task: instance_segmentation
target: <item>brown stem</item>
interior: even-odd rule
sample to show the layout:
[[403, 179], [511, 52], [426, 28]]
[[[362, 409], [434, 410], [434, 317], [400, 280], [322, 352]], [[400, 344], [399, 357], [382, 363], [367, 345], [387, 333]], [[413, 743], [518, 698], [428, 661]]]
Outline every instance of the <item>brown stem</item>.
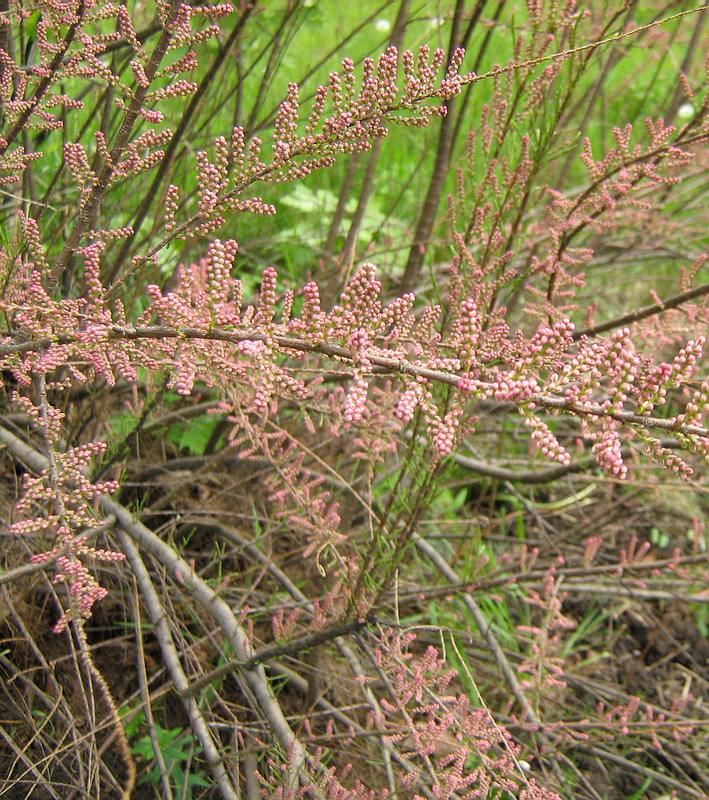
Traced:
[[[383, 143], [383, 139], [377, 139], [370, 150], [368, 162], [363, 181], [360, 188], [357, 207], [353, 215], [343, 248], [341, 262], [344, 272], [341, 276], [340, 282], [346, 284], [350, 276], [358, 235], [368, 207], [374, 188]], [[400, 50], [404, 40], [409, 14], [410, 0], [401, 0], [389, 44]]]
[[282, 54], [281, 42], [287, 35], [288, 26], [297, 20], [296, 14], [299, 4], [295, 3], [289, 3], [282, 16], [280, 25], [266, 46], [270, 51], [268, 62], [264, 70], [254, 103], [246, 125], [246, 130], [253, 130], [271, 84], [276, 72], [276, 67]]
[[[315, 64], [301, 77], [295, 81], [301, 87], [311, 78], [318, 73], [325, 64], [335, 55], [342, 52], [347, 44], [379, 17], [394, 0], [386, 0], [383, 4], [374, 10], [368, 17], [351, 29], [349, 33], [343, 36], [329, 51], [325, 52]], [[252, 134], [262, 130], [271, 130], [280, 106], [276, 105], [259, 121], [255, 125], [253, 129], [246, 129]], [[314, 98], [314, 92], [307, 97], [303, 97], [301, 101], [306, 102]], [[253, 70], [254, 64], [244, 73], [244, 78]], [[373, 48], [373, 52], [378, 48]]]
[[677, 308], [686, 302], [709, 294], [709, 284], [705, 284], [678, 294], [668, 299], [634, 311], [601, 324], [575, 331], [572, 338], [577, 341], [584, 336], [592, 337], [604, 332], [618, 328], [664, 312], [671, 309]]
[[[680, 75], [688, 73], [693, 60], [697, 53], [697, 49], [701, 48], [700, 56], [705, 54], [705, 47], [702, 46], [702, 41], [707, 42], [703, 30], [708, 16], [706, 7], [700, 11], [698, 20], [696, 21], [690, 42], [686, 50], [685, 55], [678, 71]], [[674, 91], [674, 96], [670, 104], [667, 112], [666, 119], [671, 120], [674, 118], [683, 100], [683, 90], [681, 84], [678, 83]]]
[[105, 164], [97, 177], [97, 181], [80, 211], [75, 225], [53, 267], [45, 288], [51, 294], [77, 248], [81, 239], [86, 233], [106, 191], [114, 170], [113, 164], [118, 163], [129, 140], [135, 124], [138, 119], [150, 86], [167, 51], [172, 36], [180, 5], [180, 0], [170, 0], [170, 6], [160, 38], [145, 70], [147, 81], [145, 86], [137, 85], [133, 99], [118, 132], [115, 143], [110, 153], [111, 163]]
[[[452, 113], [455, 103], [455, 97], [444, 102], [447, 112], [441, 120], [435, 160], [433, 171], [419, 216], [403, 277], [400, 286], [401, 293], [409, 292], [417, 285], [426, 250], [436, 218], [439, 204], [444, 188], [453, 150], [456, 127], [456, 116]], [[449, 59], [457, 47], [466, 45], [485, 4], [485, 0], [478, 0], [467, 28], [462, 37], [460, 32], [465, 4], [462, 0], [457, 0], [454, 13], [449, 45]]]
[[[332, 216], [324, 249], [323, 258], [328, 269], [333, 259], [335, 244], [346, 212], [346, 208], [352, 193], [354, 186], [357, 169], [361, 158], [361, 153], [357, 152], [352, 154], [347, 163], [347, 167], [335, 210]], [[335, 291], [334, 286], [328, 286], [328, 294]]]
[[55, 54], [47, 68], [48, 74], [39, 81], [32, 100], [22, 112], [16, 122], [4, 138], [4, 142], [0, 147], [0, 156], [6, 152], [25, 128], [31, 116], [37, 109], [41, 101], [51, 86], [56, 77], [56, 73], [83, 22], [85, 7], [83, 0], [77, 6], [75, 22], [70, 25], [61, 47]]
[[192, 96], [180, 119], [177, 129], [165, 149], [165, 154], [158, 167], [150, 187], [145, 193], [132, 224], [133, 233], [125, 239], [114, 261], [113, 267], [106, 277], [106, 284], [112, 283], [123, 265], [128, 262], [131, 247], [153, 204], [160, 194], [160, 188], [171, 165], [176, 151], [206, 92], [213, 82], [242, 31], [256, 3], [249, 2], [236, 23], [233, 30], [208, 69], [197, 90]]
[[367, 625], [367, 619], [357, 619], [330, 624], [327, 628], [285, 642], [281, 644], [272, 644], [264, 647], [257, 651], [246, 661], [230, 660], [221, 665], [191, 684], [187, 690], [183, 692], [183, 696], [192, 697], [199, 694], [202, 690], [218, 679], [237, 671], [244, 670], [252, 670], [257, 666], [271, 660], [285, 655], [294, 656], [347, 634], [357, 632]]
[[[230, 342], [236, 344], [245, 341], [273, 341], [280, 347], [301, 352], [311, 352], [347, 361], [358, 361], [358, 355], [347, 348], [334, 344], [312, 342], [294, 337], [278, 335], [272, 336], [257, 332], [216, 330], [208, 332], [198, 328], [159, 326], [128, 326], [112, 325], [108, 332], [109, 339], [191, 339]], [[691, 436], [709, 438], [709, 429], [695, 424], [682, 424], [670, 419], [639, 415], [629, 411], [608, 408], [598, 403], [589, 402], [583, 403], [571, 402], [565, 399], [536, 393], [527, 400], [535, 405], [581, 417], [609, 418], [627, 424], [660, 429]], [[367, 355], [371, 364], [392, 373], [414, 376], [457, 387], [462, 377], [454, 373], [423, 367], [401, 359], [375, 355]], [[0, 346], [0, 357], [12, 353], [36, 351], [53, 343], [48, 339], [44, 339]], [[72, 337], [59, 339], [61, 344], [73, 341]]]
[[91, 677], [107, 707], [113, 724], [118, 744], [118, 751], [126, 770], [126, 776], [124, 788], [121, 795], [121, 800], [130, 800], [137, 780], [137, 769], [123, 723], [120, 716], [116, 702], [105, 678], [95, 663], [91, 653], [84, 625], [84, 620], [78, 616], [74, 621], [74, 628], [79, 645], [79, 652], [82, 663]]

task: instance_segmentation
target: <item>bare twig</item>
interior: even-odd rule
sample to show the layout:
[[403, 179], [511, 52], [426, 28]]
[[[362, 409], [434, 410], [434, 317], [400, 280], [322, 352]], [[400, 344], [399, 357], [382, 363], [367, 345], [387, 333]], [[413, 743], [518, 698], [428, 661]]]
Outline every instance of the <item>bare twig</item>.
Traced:
[[691, 300], [700, 298], [709, 293], [709, 284], [702, 285], [678, 294], [666, 300], [642, 308], [600, 324], [578, 330], [573, 333], [573, 340], [578, 341], [582, 336], [592, 337], [604, 332], [628, 325], [678, 307]]
[[[194, 732], [203, 747], [204, 755], [214, 779], [224, 800], [240, 800], [239, 793], [232, 783], [225, 769], [224, 764], [198, 702], [184, 693], [191, 685], [182, 667], [172, 635], [166, 612], [133, 538], [123, 530], [119, 530], [119, 541], [130, 563], [133, 574], [143, 596], [166, 665], [175, 687], [181, 698]], [[149, 703], [147, 696], [143, 700], [146, 710]], [[163, 762], [160, 773], [165, 774], [166, 768]], [[166, 793], [167, 799], [171, 795]]]
[[[174, 549], [136, 519], [128, 509], [108, 497], [102, 497], [99, 502], [104, 513], [115, 515], [118, 524], [133, 541], [152, 555], [166, 568], [176, 581], [193, 592], [194, 599], [217, 621], [239, 660], [246, 661], [253, 656], [253, 649], [246, 633], [237, 621], [228, 605], [206, 582], [196, 575], [188, 563], [178, 555]], [[268, 682], [263, 666], [259, 665], [251, 670], [244, 670], [242, 674], [257, 703], [258, 709], [268, 723], [272, 732], [285, 751], [293, 754], [288, 779], [292, 786], [296, 786], [301, 776], [306, 785], [313, 783], [306, 771], [308, 756], [304, 747], [294, 734]], [[38, 473], [47, 468], [47, 459], [9, 431], [0, 426], [0, 438], [16, 456]]]

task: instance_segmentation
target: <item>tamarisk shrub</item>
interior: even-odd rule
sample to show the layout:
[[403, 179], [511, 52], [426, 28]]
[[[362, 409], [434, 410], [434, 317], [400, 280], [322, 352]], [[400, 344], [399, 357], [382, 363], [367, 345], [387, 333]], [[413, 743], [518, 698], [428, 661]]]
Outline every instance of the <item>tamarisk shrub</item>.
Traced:
[[[34, 551], [29, 560], [48, 575], [59, 610], [52, 629], [69, 637], [109, 712], [126, 775], [87, 771], [82, 791], [93, 797], [118, 786], [128, 798], [137, 778], [123, 714], [140, 707], [157, 743], [141, 636], [136, 643], [138, 694], [121, 698], [103, 675], [87, 634], [103, 599], [137, 592], [127, 614], [144, 604], [167, 674], [219, 796], [249, 797], [558, 797], [567, 764], [555, 748], [577, 745], [589, 736], [584, 727], [545, 717], [544, 701], [566, 687], [564, 637], [577, 623], [563, 612], [563, 556], [541, 570], [522, 595], [531, 616], [515, 630], [527, 647], [513, 670], [473, 592], [485, 569], [463, 581], [421, 532], [448, 470], [464, 448], [484, 448], [498, 416], [524, 423], [540, 474], [578, 472], [586, 446], [609, 487], [627, 478], [640, 450], [655, 467], [691, 484], [709, 455], [706, 364], [706, 255], [695, 251], [682, 266], [677, 293], [596, 324], [599, 307], [583, 296], [597, 286], [602, 240], [635, 235], [637, 248], [648, 247], [661, 220], [670, 243], [682, 235], [670, 212], [678, 187], [702, 174], [699, 146], [708, 139], [706, 85], [682, 75], [678, 86], [696, 113], [681, 127], [648, 116], [643, 129], [619, 123], [601, 155], [585, 130], [578, 143], [565, 138], [598, 48], [629, 36], [617, 19], [555, 4], [531, 3], [507, 64], [480, 76], [467, 71], [464, 42], [480, 17], [456, 4], [449, 50], [384, 48], [379, 58], [348, 59], [303, 101], [304, 87], [290, 80], [275, 111], [264, 114], [271, 74], [248, 99], [244, 87], [246, 32], [259, 30], [257, 5], [158, 3], [148, 6], [81, 1], [8, 3], [0, 10], [0, 178], [3, 184], [0, 302], [5, 324], [0, 351], [6, 394], [0, 436], [23, 479], [9, 531]], [[261, 270], [257, 285], [232, 234], [248, 215], [271, 217], [278, 211], [278, 185], [311, 181], [345, 161], [377, 169], [381, 142], [396, 124], [419, 135], [433, 120], [442, 132], [426, 205], [438, 206], [450, 167], [445, 268], [431, 264], [432, 287], [420, 273], [430, 241], [413, 241], [404, 275], [369, 262], [335, 265], [344, 282], [328, 303], [332, 278], [313, 267], [303, 281], [282, 282], [274, 265]], [[400, 628], [399, 582], [418, 581], [414, 547], [462, 594], [462, 601], [500, 668], [517, 709], [505, 719], [493, 715], [475, 689], [475, 677], [450, 670], [443, 650]], [[211, 433], [193, 461], [216, 486], [219, 459], [261, 476], [245, 536], [216, 501], [213, 515], [168, 494], [155, 501], [139, 470], [141, 447], [158, 452], [161, 471], [170, 472], [173, 456], [157, 447], [149, 432], [196, 413]], [[330, 641], [363, 705], [336, 704], [312, 672], [309, 684], [291, 668], [298, 653], [320, 653]], [[645, 712], [656, 747], [668, 715], [631, 698], [590, 722], [608, 738], [627, 734], [633, 717]], [[233, 126], [215, 136], [204, 106], [230, 58], [239, 77]], [[307, 16], [306, 4], [288, 4], [267, 51], [273, 68], [286, 38]], [[186, 542], [206, 531], [239, 550], [218, 568]], [[279, 671], [311, 705], [297, 725], [290, 699], [276, 694], [270, 678]], [[300, 573], [260, 540], [259, 531], [296, 541]], [[617, 575], [644, 567], [635, 541], [612, 567]], [[491, 455], [477, 465], [483, 475], [515, 480]], [[484, 99], [462, 144], [455, 141], [478, 91]], [[589, 537], [582, 568], [591, 570], [602, 543]], [[524, 740], [543, 766], [534, 778], [522, 757]], [[63, 762], [40, 779], [49, 787], [74, 768]], [[96, 735], [72, 756], [80, 763], [97, 755]], [[333, 218], [334, 241], [349, 198], [344, 187]], [[238, 558], [258, 562], [261, 578], [238, 568]], [[165, 791], [170, 796], [170, 771], [155, 749]], [[403, 2], [394, 28], [397, 36], [411, 20]], [[519, 458], [503, 437], [489, 451]], [[663, 566], [681, 576], [682, 552]], [[238, 693], [220, 682], [234, 676]], [[160, 511], [140, 513], [147, 500]]]

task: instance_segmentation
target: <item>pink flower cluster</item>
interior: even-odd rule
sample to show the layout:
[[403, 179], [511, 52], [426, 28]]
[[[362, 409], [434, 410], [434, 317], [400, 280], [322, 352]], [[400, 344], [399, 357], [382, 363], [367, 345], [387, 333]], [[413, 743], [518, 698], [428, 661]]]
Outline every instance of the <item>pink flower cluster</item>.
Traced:
[[[54, 449], [59, 437], [63, 415], [58, 409], [48, 406], [41, 408], [33, 405], [27, 398], [17, 397], [16, 401], [39, 427], [44, 428], [47, 445], [51, 448], [50, 465], [36, 476], [27, 475], [24, 479], [24, 495], [16, 506], [16, 513], [27, 518], [13, 522], [9, 530], [15, 535], [37, 533], [52, 543], [50, 549], [32, 556], [33, 563], [57, 562], [54, 583], [67, 583], [69, 591], [69, 606], [60, 617], [54, 628], [57, 633], [63, 630], [69, 619], [89, 618], [94, 604], [105, 597], [107, 593], [83, 562], [82, 557], [104, 562], [123, 561], [124, 554], [92, 546], [83, 532], [97, 524], [92, 510], [95, 500], [119, 489], [117, 480], [94, 484], [85, 474], [87, 466], [106, 451], [106, 443], [90, 442], [63, 452]], [[38, 514], [38, 508], [42, 508], [44, 513]]]
[[562, 606], [565, 595], [559, 592], [559, 582], [555, 576], [555, 568], [551, 568], [545, 577], [543, 594], [531, 589], [524, 599], [526, 603], [539, 609], [544, 617], [539, 625], [517, 626], [520, 632], [531, 636], [528, 658], [518, 667], [519, 672], [530, 676], [521, 682], [524, 689], [533, 689], [537, 692], [556, 686], [562, 687], [566, 685], [563, 675], [564, 660], [560, 654], [561, 642], [558, 631], [576, 628], [576, 623], [562, 613]]
[[[242, 283], [231, 276], [238, 244], [217, 239], [211, 244], [206, 260], [179, 269], [177, 289], [164, 293], [156, 286], [147, 287], [152, 303], [142, 316], [135, 334], [128, 335], [121, 303], [107, 304], [99, 276], [102, 241], [80, 249], [86, 264], [87, 299], [53, 301], [39, 284], [40, 270], [12, 273], [10, 296], [18, 303], [5, 305], [17, 323], [36, 337], [51, 340], [45, 350], [6, 354], [4, 362], [25, 383], [37, 369], [47, 374], [65, 364], [80, 381], [89, 379], [80, 359], [111, 383], [117, 373], [133, 380], [136, 362], [152, 369], [174, 363], [170, 383], [181, 394], [190, 394], [196, 382], [223, 387], [233, 409], [248, 408], [263, 418], [271, 412], [281, 392], [304, 400], [312, 390], [285, 365], [304, 350], [318, 349], [336, 359], [344, 356], [351, 365], [351, 382], [342, 404], [344, 423], [363, 425], [374, 410], [368, 399], [370, 378], [375, 360], [408, 375], [393, 410], [404, 424], [420, 409], [438, 459], [449, 455], [471, 430], [470, 399], [515, 403], [532, 429], [532, 441], [546, 457], [567, 465], [571, 457], [539, 415], [547, 397], [560, 397], [571, 414], [591, 403], [592, 413], [581, 413], [582, 427], [601, 466], [620, 479], [627, 474], [621, 448], [621, 414], [646, 415], [667, 400], [668, 392], [690, 380], [702, 359], [705, 337], [690, 340], [670, 364], [655, 365], [636, 354], [628, 329], [621, 329], [605, 340], [574, 339], [574, 325], [567, 319], [541, 324], [528, 338], [519, 330], [512, 335], [502, 319], [486, 326], [480, 304], [488, 301], [482, 291], [456, 303], [449, 312], [448, 357], [440, 354], [441, 335], [435, 328], [441, 312], [437, 305], [413, 312], [415, 297], [409, 293], [384, 306], [381, 300], [382, 287], [372, 264], [364, 264], [329, 312], [322, 310], [318, 288], [312, 281], [299, 292], [289, 291], [279, 301], [275, 269], [265, 270], [257, 304], [244, 307]], [[707, 406], [707, 392], [696, 388], [676, 424], [699, 421]], [[653, 446], [648, 449], [658, 461], [682, 476], [690, 474], [680, 459]], [[26, 220], [27, 239], [40, 264], [44, 262], [35, 221]], [[439, 376], [459, 389], [442, 399], [433, 391]], [[301, 314], [292, 313], [299, 295], [303, 300]], [[249, 388], [247, 375], [260, 376]], [[287, 343], [295, 336], [298, 343], [295, 350]]]
[[[471, 709], [467, 695], [451, 692], [449, 687], [456, 673], [448, 669], [436, 648], [430, 646], [418, 657], [414, 656], [415, 634], [385, 631], [375, 653], [377, 665], [382, 674], [391, 676], [390, 695], [379, 700], [386, 719], [373, 721], [387, 730], [385, 741], [407, 744], [406, 756], [416, 765], [431, 765], [430, 759], [435, 758], [435, 769], [429, 769], [432, 796], [444, 800], [460, 797], [484, 799], [500, 791], [517, 797], [523, 785], [531, 797], [558, 800], [556, 793], [541, 787], [521, 773], [517, 766], [518, 747], [504, 730], [496, 724], [487, 709]], [[414, 769], [403, 781], [412, 785], [421, 780], [423, 774]], [[472, 763], [467, 757], [472, 754], [476, 755]]]

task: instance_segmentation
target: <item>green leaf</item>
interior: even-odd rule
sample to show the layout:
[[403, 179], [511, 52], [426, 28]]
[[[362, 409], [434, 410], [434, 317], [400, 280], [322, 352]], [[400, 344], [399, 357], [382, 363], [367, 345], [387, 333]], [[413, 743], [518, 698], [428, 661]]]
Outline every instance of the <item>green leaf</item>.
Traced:
[[203, 455], [206, 447], [219, 421], [219, 416], [211, 414], [206, 414], [192, 420], [174, 425], [170, 429], [168, 435], [169, 440], [175, 444], [181, 449], [185, 449], [194, 455]]
[[113, 435], [120, 438], [124, 437], [133, 431], [136, 427], [141, 417], [140, 415], [134, 412], [126, 411], [121, 414], [114, 416], [108, 418], [107, 423]]

